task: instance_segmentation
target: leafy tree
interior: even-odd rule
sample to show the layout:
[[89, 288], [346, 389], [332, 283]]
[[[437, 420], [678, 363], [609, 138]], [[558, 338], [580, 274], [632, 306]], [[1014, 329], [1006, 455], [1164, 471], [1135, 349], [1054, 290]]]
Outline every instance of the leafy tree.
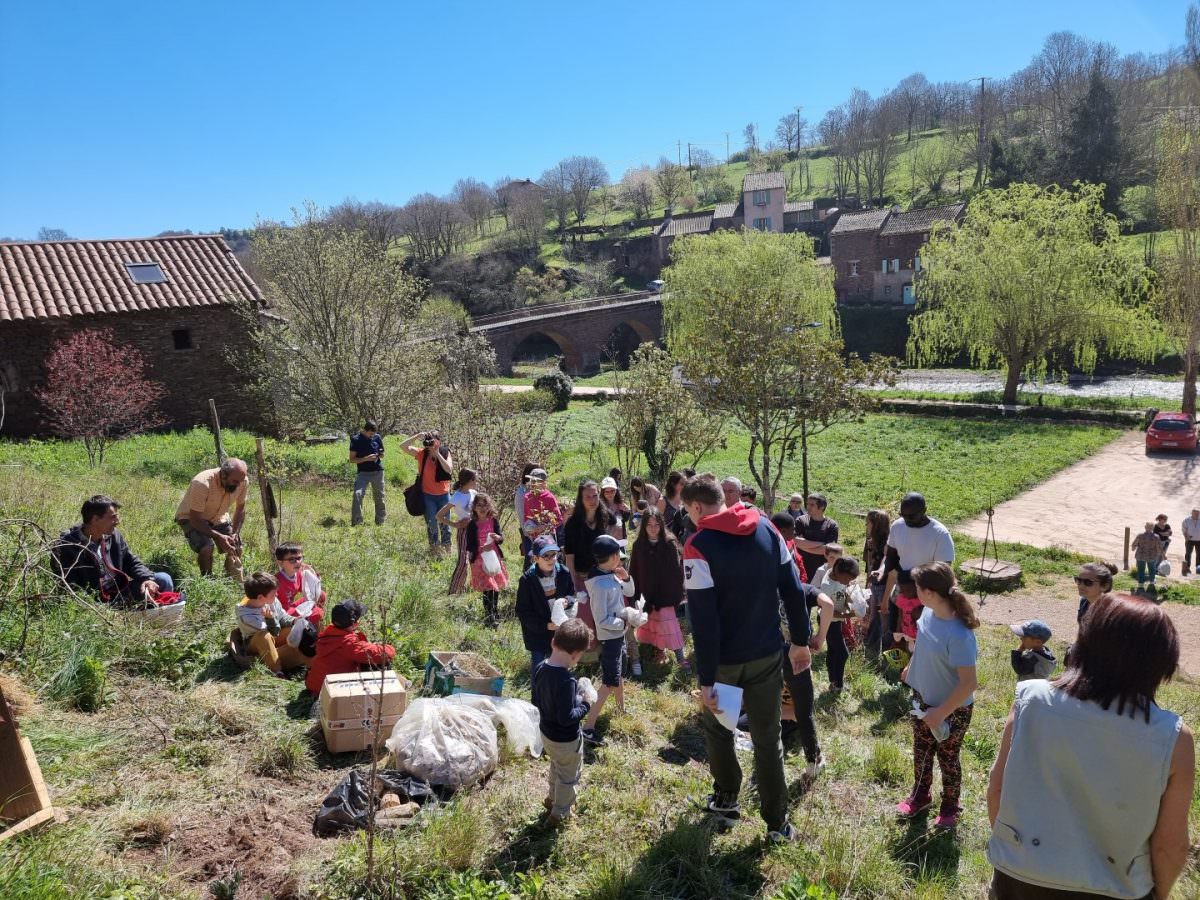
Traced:
[[671, 291], [663, 300], [668, 347], [705, 411], [736, 420], [750, 434], [749, 465], [768, 511], [772, 509], [785, 462], [800, 451], [807, 479], [807, 438], [817, 431], [857, 417], [877, 402], [860, 387], [888, 380], [890, 367], [887, 360], [843, 360], [831, 273], [816, 262], [812, 241], [802, 234], [783, 234], [743, 230], [682, 237], [672, 244]]
[[44, 386], [35, 390], [35, 395], [45, 409], [47, 423], [55, 433], [65, 438], [83, 440], [91, 468], [101, 463], [107, 446], [122, 437], [140, 433], [163, 424], [156, 405], [164, 392], [162, 386], [146, 377], [148, 365], [144, 356], [135, 348], [117, 346], [112, 331], [88, 329], [74, 334], [50, 353], [45, 360], [46, 377]]
[[254, 252], [272, 308], [274, 327], [257, 328], [259, 310], [245, 310], [255, 349], [239, 361], [271, 398], [285, 421], [338, 428], [373, 417], [385, 434], [406, 425], [424, 386], [442, 383], [433, 354], [417, 351], [416, 342], [431, 330], [428, 323], [413, 326], [426, 289], [426, 283], [404, 271], [400, 262], [360, 232], [325, 228], [321, 211], [311, 204], [296, 212], [290, 227], [262, 224], [254, 237]]
[[994, 188], [1004, 188], [1017, 183], [1044, 183], [1051, 162], [1044, 142], [1037, 136], [1015, 143], [1005, 142], [998, 136], [992, 136], [988, 168], [989, 176], [989, 185]]
[[1062, 180], [1066, 185], [1079, 181], [1105, 185], [1104, 201], [1106, 209], [1113, 210], [1120, 193], [1121, 140], [1116, 99], [1097, 65], [1092, 67], [1087, 91], [1071, 109], [1070, 124], [1065, 134], [1063, 159], [1064, 169]]
[[921, 253], [923, 273], [917, 281], [918, 313], [912, 320], [908, 357], [915, 363], [926, 364], [967, 353], [975, 366], [1003, 365], [1008, 370], [1002, 402], [1014, 404], [1021, 375], [1044, 377], [1053, 371], [1057, 360], [1068, 356], [1075, 367], [1092, 372], [1100, 348], [1142, 359], [1152, 358], [1157, 345], [1154, 323], [1139, 299], [1147, 285], [1146, 269], [1120, 252], [1116, 219], [1102, 210], [1102, 187], [1082, 184], [1074, 191], [1018, 183], [1003, 190], [984, 190], [973, 200], [961, 225], [935, 231]]
[[1177, 343], [1184, 357], [1183, 411], [1195, 417], [1197, 371], [1200, 366], [1200, 128], [1194, 121], [1188, 122], [1168, 113], [1159, 128], [1159, 168], [1156, 186], [1158, 210], [1165, 224], [1174, 229], [1175, 249], [1174, 254], [1163, 254], [1159, 266], [1162, 277], [1158, 299], [1159, 317], [1168, 333]]
[[668, 352], [650, 343], [643, 343], [631, 356], [628, 371], [613, 370], [617, 399], [608, 405], [608, 413], [621, 466], [627, 472], [638, 472], [638, 458], [644, 457], [650, 477], [662, 482], [673, 468], [697, 466], [702, 458], [725, 443], [723, 417], [708, 413], [700, 406], [692, 392], [681, 384], [676, 373], [676, 364]]

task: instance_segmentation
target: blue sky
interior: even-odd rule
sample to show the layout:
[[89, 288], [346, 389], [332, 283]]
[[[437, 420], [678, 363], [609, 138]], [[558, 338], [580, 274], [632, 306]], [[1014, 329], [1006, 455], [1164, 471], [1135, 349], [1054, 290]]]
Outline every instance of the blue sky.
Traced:
[[327, 2], [252, 0], [238, 4], [51, 0], [0, 4], [0, 234], [31, 238], [40, 226], [60, 227], [77, 237], [147, 236], [166, 229], [248, 227], [257, 217], [280, 218], [308, 199], [327, 206], [349, 196], [400, 203], [417, 192], [445, 193], [459, 177], [533, 177], [565, 155], [599, 155], [615, 180], [629, 167], [675, 153], [676, 141], [699, 143], [723, 157], [726, 130], [736, 150], [744, 124], [755, 121], [764, 135], [797, 103], [812, 122], [857, 86], [876, 94], [918, 69], [933, 81], [1004, 76], [1028, 63], [1050, 31], [1067, 29], [1125, 51], [1157, 52], [1181, 43], [1187, 0], [1015, 0], [1004, 3], [918, 2], [663, 3]]

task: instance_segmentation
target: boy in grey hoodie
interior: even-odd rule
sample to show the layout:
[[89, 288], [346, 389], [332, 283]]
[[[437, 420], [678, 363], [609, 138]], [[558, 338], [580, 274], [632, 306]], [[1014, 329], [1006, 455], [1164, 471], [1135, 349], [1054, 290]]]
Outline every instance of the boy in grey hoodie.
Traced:
[[603, 744], [595, 731], [596, 722], [609, 695], [615, 693], [619, 710], [624, 712], [624, 699], [622, 677], [622, 659], [625, 649], [625, 632], [627, 625], [625, 618], [626, 598], [632, 598], [636, 592], [635, 584], [621, 563], [619, 542], [610, 536], [602, 535], [594, 540], [591, 548], [595, 565], [585, 582], [591, 611], [596, 627], [596, 637], [600, 644], [602, 683], [596, 703], [592, 705], [582, 730], [583, 740], [594, 745]]

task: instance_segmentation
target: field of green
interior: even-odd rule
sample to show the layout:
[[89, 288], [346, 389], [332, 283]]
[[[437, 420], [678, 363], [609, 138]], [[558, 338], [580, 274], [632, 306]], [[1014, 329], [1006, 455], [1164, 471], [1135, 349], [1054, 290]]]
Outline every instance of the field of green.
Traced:
[[[686, 682], [673, 671], [649, 665], [647, 681], [628, 689], [627, 714], [608, 709], [599, 722], [609, 744], [588, 754], [577, 816], [555, 833], [538, 824], [546, 763], [504, 755], [494, 778], [408, 829], [380, 836], [375, 847], [377, 887], [364, 889], [366, 839], [317, 840], [310, 835], [311, 819], [323, 795], [362, 757], [326, 753], [299, 681], [273, 679], [262, 668], [240, 673], [222, 655], [239, 589], [225, 580], [202, 580], [171, 516], [189, 477], [212, 462], [211, 438], [199, 431], [135, 438], [113, 447], [102, 469], [89, 470], [81, 446], [59, 442], [0, 443], [0, 505], [4, 518], [30, 518], [52, 533], [76, 520], [82, 497], [104, 491], [124, 502], [122, 529], [147, 563], [174, 573], [189, 596], [189, 618], [173, 636], [158, 635], [48, 592], [24, 605], [0, 594], [0, 673], [31, 696], [20, 721], [67, 822], [0, 846], [0, 896], [8, 900], [131, 900], [227, 896], [236, 874], [243, 898], [492, 898], [776, 897], [980, 900], [986, 895], [984, 785], [1013, 689], [1005, 628], [981, 632], [981, 691], [964, 752], [966, 814], [956, 837], [896, 823], [891, 806], [908, 791], [911, 766], [906, 691], [853, 654], [844, 695], [820, 694], [817, 724], [830, 766], [811, 789], [802, 783], [803, 756], [788, 755], [793, 820], [804, 839], [790, 847], [767, 847], [756, 811], [728, 834], [716, 834], [687, 801], [708, 791], [702, 740]], [[268, 441], [268, 465], [282, 480], [282, 536], [304, 541], [306, 558], [322, 573], [331, 600], [360, 596], [371, 608], [369, 631], [398, 645], [396, 669], [415, 676], [432, 649], [474, 649], [505, 670], [509, 695], [528, 697], [528, 661], [515, 620], [487, 631], [477, 595], [445, 596], [452, 561], [427, 557], [422, 521], [405, 516], [400, 489], [414, 474], [394, 444], [389, 459], [390, 519], [384, 527], [348, 528], [350, 474], [342, 444], [311, 447]], [[992, 423], [876, 415], [813, 441], [812, 486], [827, 491], [849, 547], [861, 540], [860, 512], [917, 487], [927, 493], [932, 512], [948, 524], [962, 520], [1101, 447], [1119, 434], [1115, 428]], [[556, 493], [571, 494], [580, 477], [609, 466], [605, 405], [575, 404], [564, 414], [564, 448], [547, 462]], [[732, 433], [726, 447], [701, 467], [746, 477], [746, 436]], [[252, 491], [246, 536], [249, 569], [268, 565], [257, 497]], [[1070, 572], [1070, 556], [1019, 549], [1030, 576]], [[1159, 699], [1195, 724], [1200, 691], [1176, 682]], [[248, 457], [252, 436], [231, 431], [226, 449]], [[1200, 895], [1200, 875], [1193, 866], [1178, 895]], [[10, 560], [11, 530], [0, 530], [0, 551]], [[784, 479], [785, 491], [799, 487], [795, 463]], [[818, 656], [818, 690], [828, 683]], [[511, 612], [511, 590], [500, 605]]]

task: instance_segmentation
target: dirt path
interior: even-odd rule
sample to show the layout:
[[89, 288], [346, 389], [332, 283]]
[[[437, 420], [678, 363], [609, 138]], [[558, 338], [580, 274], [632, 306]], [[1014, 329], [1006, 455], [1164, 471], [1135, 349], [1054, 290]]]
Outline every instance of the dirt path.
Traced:
[[[1168, 555], [1175, 573], [1180, 572], [1183, 546], [1180, 524], [1194, 506], [1200, 506], [1200, 456], [1157, 454], [1148, 458], [1144, 453], [1144, 436], [1139, 432], [1130, 432], [1090, 457], [1062, 471], [1036, 487], [995, 507], [995, 536], [1001, 542], [1015, 542], [1044, 547], [1060, 547], [1121, 564], [1124, 529], [1128, 525], [1134, 535], [1159, 513], [1165, 513], [1175, 533]], [[981, 540], [985, 535], [986, 517], [982, 516], [960, 525], [958, 529]]]
[[[1005, 625], [1036, 618], [1045, 621], [1053, 632], [1052, 648], [1061, 662], [1066, 645], [1074, 641], [1077, 633], [1076, 621], [1077, 597], [1075, 588], [1070, 578], [1064, 577], [1060, 582], [1050, 586], [1035, 586], [1019, 589], [1009, 594], [990, 596], [978, 610], [982, 621], [993, 624]], [[1165, 602], [1162, 606], [1170, 615], [1179, 632], [1181, 643], [1181, 668], [1190, 676], [1200, 679], [1200, 607]]]

